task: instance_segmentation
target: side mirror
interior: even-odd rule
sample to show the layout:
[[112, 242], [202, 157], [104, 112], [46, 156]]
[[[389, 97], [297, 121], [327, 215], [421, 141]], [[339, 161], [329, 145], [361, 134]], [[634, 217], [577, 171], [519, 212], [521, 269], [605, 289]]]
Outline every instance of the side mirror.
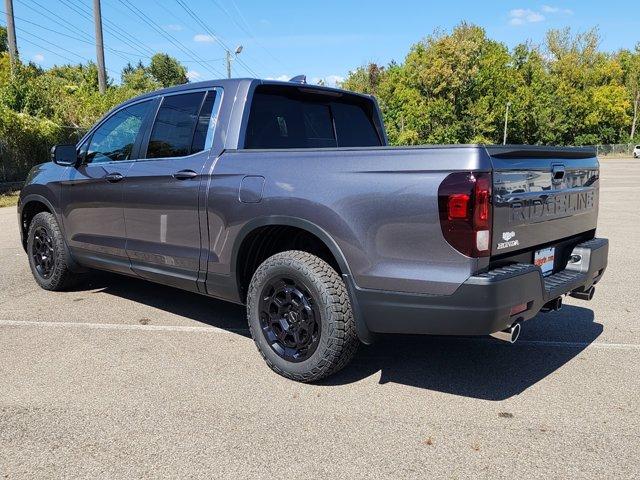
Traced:
[[55, 145], [51, 150], [51, 160], [55, 163], [61, 166], [73, 166], [77, 164], [78, 160], [78, 156], [75, 145], [65, 144], [61, 144], [59, 145]]

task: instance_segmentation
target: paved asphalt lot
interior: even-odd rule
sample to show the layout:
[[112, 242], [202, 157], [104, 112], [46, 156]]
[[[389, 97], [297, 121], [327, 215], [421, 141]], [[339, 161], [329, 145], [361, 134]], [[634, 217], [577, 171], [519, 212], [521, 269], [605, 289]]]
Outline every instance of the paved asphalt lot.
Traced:
[[0, 209], [0, 478], [150, 478], [154, 477], [249, 478], [463, 478], [467, 477], [640, 478], [640, 331], [636, 306], [640, 291], [640, 207], [640, 160], [603, 161], [599, 235], [611, 238], [609, 268], [592, 303], [569, 299], [561, 312], [539, 316], [525, 325], [520, 343], [509, 347], [491, 339], [392, 337], [360, 350], [354, 362], [341, 373], [319, 385], [301, 385], [276, 376], [264, 365], [246, 330], [242, 308], [142, 281], [106, 274], [92, 274], [86, 287], [66, 294], [41, 291], [32, 280], [24, 253], [19, 244], [15, 208]]

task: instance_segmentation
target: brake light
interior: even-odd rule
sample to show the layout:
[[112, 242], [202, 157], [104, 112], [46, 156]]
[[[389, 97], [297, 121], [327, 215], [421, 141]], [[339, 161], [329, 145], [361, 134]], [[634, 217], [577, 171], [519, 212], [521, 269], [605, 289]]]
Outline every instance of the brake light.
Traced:
[[458, 219], [466, 219], [468, 216], [469, 203], [470, 197], [466, 194], [454, 194], [449, 197], [448, 202], [448, 216], [449, 220]]
[[458, 172], [448, 175], [442, 182], [438, 190], [440, 222], [443, 234], [448, 243], [452, 245], [455, 249], [470, 257], [481, 257], [490, 255], [491, 238], [491, 174], [483, 172]]

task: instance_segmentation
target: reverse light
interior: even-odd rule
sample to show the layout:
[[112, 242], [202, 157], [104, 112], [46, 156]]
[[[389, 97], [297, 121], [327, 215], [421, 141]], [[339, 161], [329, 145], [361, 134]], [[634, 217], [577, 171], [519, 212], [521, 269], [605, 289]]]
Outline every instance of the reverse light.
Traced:
[[439, 200], [440, 223], [444, 237], [455, 249], [470, 257], [481, 257], [490, 255], [491, 239], [491, 191], [492, 179], [490, 173], [482, 172], [457, 172], [449, 175], [443, 180], [438, 190]]

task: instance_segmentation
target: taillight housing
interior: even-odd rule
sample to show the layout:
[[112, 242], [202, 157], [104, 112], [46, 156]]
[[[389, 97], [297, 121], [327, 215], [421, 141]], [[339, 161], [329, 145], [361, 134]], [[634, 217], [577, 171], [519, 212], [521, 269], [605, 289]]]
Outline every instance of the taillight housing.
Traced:
[[456, 172], [447, 176], [440, 185], [438, 195], [440, 222], [443, 234], [448, 243], [464, 255], [471, 257], [485, 257], [490, 255], [491, 245], [491, 189], [492, 181], [491, 174], [486, 172]]

